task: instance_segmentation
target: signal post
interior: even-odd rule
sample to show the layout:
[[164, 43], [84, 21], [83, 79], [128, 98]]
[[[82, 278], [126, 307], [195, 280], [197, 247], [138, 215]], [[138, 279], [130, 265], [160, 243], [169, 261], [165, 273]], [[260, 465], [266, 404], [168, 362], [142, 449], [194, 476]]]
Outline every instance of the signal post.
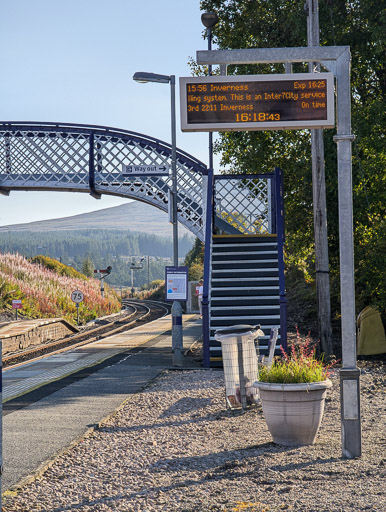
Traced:
[[113, 267], [109, 266], [105, 269], [99, 270], [94, 270], [94, 273], [100, 273], [101, 275], [100, 279], [101, 283], [101, 295], [103, 299], [104, 297], [104, 280], [107, 276], [107, 275], [111, 274], [112, 268]]

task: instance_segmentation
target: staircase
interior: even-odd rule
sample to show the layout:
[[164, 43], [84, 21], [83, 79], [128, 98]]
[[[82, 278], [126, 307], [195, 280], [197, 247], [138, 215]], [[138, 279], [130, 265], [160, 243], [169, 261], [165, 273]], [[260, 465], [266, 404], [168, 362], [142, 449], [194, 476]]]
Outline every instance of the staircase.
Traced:
[[[214, 335], [217, 328], [240, 324], [255, 325], [260, 324], [265, 336], [259, 339], [259, 346], [260, 354], [267, 354], [271, 327], [278, 327], [280, 333], [280, 305], [277, 239], [276, 235], [259, 235], [255, 236], [233, 235], [218, 236], [214, 235], [212, 240], [211, 271], [209, 302], [210, 306], [209, 315], [210, 337], [209, 345], [210, 349], [210, 367], [222, 367], [221, 344], [215, 340]], [[275, 352], [280, 353], [280, 336], [279, 334]]]

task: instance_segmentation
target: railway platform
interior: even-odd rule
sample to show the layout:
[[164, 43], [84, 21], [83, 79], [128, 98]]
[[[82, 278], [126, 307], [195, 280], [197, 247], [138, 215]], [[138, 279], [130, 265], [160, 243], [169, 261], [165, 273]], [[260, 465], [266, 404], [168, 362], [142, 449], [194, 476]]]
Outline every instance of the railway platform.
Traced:
[[[47, 356], [29, 363], [8, 368], [3, 371], [3, 456], [4, 472], [2, 480], [3, 491], [14, 488], [46, 468], [55, 457], [116, 409], [130, 394], [138, 392], [165, 369], [176, 369], [172, 364], [171, 315], [119, 334], [57, 354]], [[189, 350], [195, 342], [201, 338], [202, 328], [198, 315], [183, 315], [184, 350], [186, 354], [183, 368], [201, 368], [201, 364], [189, 355]]]

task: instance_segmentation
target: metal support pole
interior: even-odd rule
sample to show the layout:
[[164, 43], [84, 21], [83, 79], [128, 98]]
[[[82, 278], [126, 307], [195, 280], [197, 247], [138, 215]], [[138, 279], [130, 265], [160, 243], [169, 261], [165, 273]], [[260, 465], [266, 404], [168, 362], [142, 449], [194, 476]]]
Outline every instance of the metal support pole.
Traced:
[[[213, 170], [213, 132], [209, 132], [209, 162], [208, 160], [209, 165], [209, 169]], [[211, 27], [207, 27], [208, 45], [208, 49], [210, 52], [212, 45], [212, 31]], [[211, 76], [212, 74], [212, 65], [208, 65], [208, 75]]]
[[[210, 261], [212, 229], [212, 217], [213, 195], [214, 188], [213, 185], [213, 133], [209, 131], [209, 152], [207, 182], [206, 213], [205, 226], [205, 240], [204, 244], [205, 248], [204, 261], [204, 280], [203, 285], [202, 308], [203, 347], [203, 364], [204, 368], [210, 368], [210, 320], [209, 315]], [[218, 22], [218, 18], [216, 13], [205, 13], [200, 17], [207, 30], [208, 46], [208, 51], [211, 51], [212, 45], [212, 29]], [[208, 63], [208, 75], [212, 76], [212, 65]]]
[[103, 299], [104, 297], [104, 277], [101, 277], [101, 295]]
[[181, 305], [179, 301], [174, 301], [171, 309], [172, 317], [172, 360], [174, 366], [183, 366], [183, 343], [182, 320], [182, 309]]
[[[314, 232], [315, 250], [315, 261], [318, 322], [318, 327], [322, 351], [329, 355], [333, 354], [331, 321], [328, 244], [327, 221], [327, 214], [325, 180], [324, 152], [323, 129], [312, 129], [311, 135], [312, 175], [313, 199]], [[319, 29], [319, 15], [318, 0], [307, 0], [306, 8], [307, 12], [307, 34], [308, 46], [313, 47], [319, 46], [320, 42]], [[319, 63], [309, 62], [309, 69], [310, 73], [320, 69]]]
[[361, 423], [359, 394], [360, 390], [359, 377], [360, 373], [356, 366], [356, 332], [355, 309], [354, 266], [353, 219], [352, 181], [352, 142], [354, 137], [351, 133], [351, 108], [350, 69], [350, 53], [348, 48], [337, 61], [337, 93], [338, 97], [337, 108], [337, 135], [333, 138], [337, 144], [338, 166], [339, 235], [340, 259], [341, 322], [342, 328], [342, 358], [343, 368], [340, 372], [341, 378], [341, 420], [342, 456], [348, 458], [353, 458], [361, 455]]
[[[176, 118], [175, 95], [175, 75], [163, 75], [151, 73], [138, 72], [134, 74], [133, 79], [139, 82], [146, 83], [146, 82], [165, 83], [170, 83], [171, 105], [171, 145], [172, 153], [171, 157], [172, 169], [172, 187], [171, 191], [172, 195], [172, 213], [173, 235], [173, 263], [174, 267], [178, 267], [178, 200], [176, 152]], [[182, 348], [182, 322], [181, 325], [181, 329], [178, 330], [180, 339], [177, 340], [177, 336], [174, 330], [174, 322], [172, 328], [173, 352], [179, 350], [180, 345]], [[172, 311], [173, 309], [182, 311], [181, 305], [173, 302]], [[174, 342], [177, 344], [175, 348]]]
[[[178, 192], [177, 185], [176, 148], [176, 123], [175, 100], [175, 76], [171, 74], [170, 79], [171, 101], [171, 131], [172, 153], [172, 196], [173, 206], [172, 210], [173, 232], [173, 263], [174, 267], [178, 267], [178, 207], [177, 196]], [[174, 301], [171, 309], [172, 315], [172, 343], [173, 365], [182, 366], [183, 358], [183, 341], [182, 318], [182, 306], [178, 301]]]
[[341, 422], [342, 452], [343, 457], [350, 458], [359, 457], [361, 454], [361, 433], [360, 410], [360, 387], [359, 383], [360, 369], [346, 369], [342, 368], [339, 373], [340, 377]]
[[178, 215], [177, 192], [178, 194], [177, 185], [176, 151], [176, 123], [175, 100], [175, 76], [171, 74], [170, 79], [171, 101], [171, 131], [172, 153], [172, 193], [173, 209], [172, 213], [173, 227], [173, 265], [178, 268]]

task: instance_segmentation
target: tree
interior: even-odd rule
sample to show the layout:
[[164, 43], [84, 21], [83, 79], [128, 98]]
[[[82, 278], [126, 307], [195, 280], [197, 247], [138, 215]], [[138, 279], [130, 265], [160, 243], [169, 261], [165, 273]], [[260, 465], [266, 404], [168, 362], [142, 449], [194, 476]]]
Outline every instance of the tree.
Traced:
[[11, 304], [12, 299], [16, 298], [19, 295], [15, 295], [15, 292], [19, 293], [17, 292], [19, 291], [14, 289], [12, 290], [10, 285], [4, 278], [0, 278], [0, 311], [5, 309], [5, 308]]
[[94, 268], [95, 270], [94, 264], [90, 256], [87, 256], [84, 260], [82, 266], [82, 273], [88, 277], [90, 278], [94, 276]]
[[[385, 267], [384, 250], [381, 246], [385, 239], [385, 215], [386, 191], [384, 186], [385, 176], [384, 118], [386, 81], [385, 62], [385, 42], [382, 28], [385, 23], [385, 13], [374, 0], [328, 0], [320, 3], [320, 45], [350, 45], [352, 59], [351, 83], [352, 87], [352, 131], [357, 136], [353, 148], [353, 177], [354, 233], [356, 276], [356, 303], [358, 313], [365, 305], [372, 304], [384, 309], [386, 299], [381, 270]], [[286, 248], [287, 264], [301, 268], [307, 278], [314, 276], [313, 265], [314, 261], [310, 143], [309, 131], [275, 131], [269, 132], [234, 132], [221, 134], [214, 150], [222, 155], [221, 164], [232, 172], [270, 172], [276, 164], [285, 171], [285, 200], [287, 241]], [[216, 11], [220, 22], [213, 30], [215, 43], [221, 48], [284, 47], [307, 46], [306, 16], [303, 8], [304, 2], [289, 0], [253, 0], [202, 0], [201, 5], [202, 11]], [[325, 159], [330, 259], [333, 296], [333, 307], [338, 315], [339, 284], [339, 244], [336, 145], [333, 141], [334, 130], [324, 130]], [[229, 66], [228, 74], [243, 74], [283, 72], [283, 65]], [[295, 64], [295, 71], [308, 71], [303, 64]]]
[[189, 280], [193, 281], [197, 281], [201, 279], [203, 275], [204, 249], [204, 245], [199, 238], [196, 238], [193, 246], [186, 256], [184, 263], [184, 265], [189, 267]]

